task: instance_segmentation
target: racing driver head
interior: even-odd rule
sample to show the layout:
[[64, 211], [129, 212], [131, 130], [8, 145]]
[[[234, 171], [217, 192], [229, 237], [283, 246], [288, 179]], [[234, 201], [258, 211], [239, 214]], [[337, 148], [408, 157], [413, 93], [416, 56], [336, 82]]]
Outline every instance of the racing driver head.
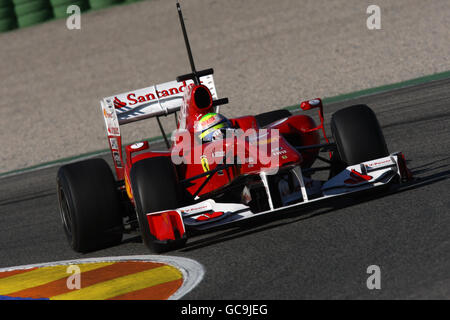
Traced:
[[199, 121], [195, 124], [195, 134], [199, 140], [203, 143], [210, 142], [214, 140], [219, 140], [225, 138], [226, 130], [232, 128], [231, 123], [227, 118], [220, 114], [216, 113], [208, 113], [201, 117]]

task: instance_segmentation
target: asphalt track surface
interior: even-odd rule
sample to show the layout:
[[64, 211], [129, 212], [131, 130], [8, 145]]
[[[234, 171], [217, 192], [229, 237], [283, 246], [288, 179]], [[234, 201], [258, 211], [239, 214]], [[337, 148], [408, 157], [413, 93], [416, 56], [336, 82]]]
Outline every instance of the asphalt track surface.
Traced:
[[[205, 268], [205, 276], [202, 282], [184, 298], [193, 299], [410, 299], [450, 298], [450, 205], [449, 201], [450, 131], [450, 78], [331, 104], [325, 106], [327, 123], [333, 112], [345, 106], [357, 103], [366, 103], [374, 109], [383, 128], [390, 151], [403, 151], [417, 180], [387, 194], [363, 199], [345, 199], [312, 211], [295, 211], [243, 227], [224, 230], [190, 239], [186, 248], [168, 254], [187, 257], [199, 261]], [[79, 258], [148, 254], [139, 237], [129, 237], [119, 246], [83, 255], [74, 253], [66, 242], [59, 219], [55, 186], [56, 167], [0, 178], [0, 267], [4, 267]], [[371, 264], [381, 267], [381, 290], [367, 290], [367, 269]]]

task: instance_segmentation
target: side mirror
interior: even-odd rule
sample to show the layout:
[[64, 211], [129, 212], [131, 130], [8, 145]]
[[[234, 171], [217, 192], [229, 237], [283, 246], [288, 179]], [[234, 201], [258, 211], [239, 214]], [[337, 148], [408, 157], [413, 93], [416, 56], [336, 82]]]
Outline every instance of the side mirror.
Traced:
[[[319, 108], [318, 113], [320, 120], [320, 125], [315, 128], [313, 128], [306, 131], [309, 132], [321, 129], [323, 133], [324, 138], [328, 144], [330, 142], [329, 141], [325, 131], [324, 125], [324, 121], [323, 108], [322, 101], [320, 98], [317, 98], [313, 99], [301, 102], [300, 107], [304, 111], [316, 108]], [[332, 155], [330, 151], [330, 160]]]
[[309, 100], [301, 102], [300, 106], [302, 110], [306, 111], [314, 108], [322, 108], [322, 101], [320, 98], [316, 98], [316, 99]]
[[126, 151], [127, 160], [127, 164], [131, 165], [132, 161], [131, 160], [131, 156], [133, 153], [148, 149], [149, 149], [149, 143], [148, 141], [144, 141], [142, 142], [138, 142], [131, 145], [128, 145], [125, 147]]

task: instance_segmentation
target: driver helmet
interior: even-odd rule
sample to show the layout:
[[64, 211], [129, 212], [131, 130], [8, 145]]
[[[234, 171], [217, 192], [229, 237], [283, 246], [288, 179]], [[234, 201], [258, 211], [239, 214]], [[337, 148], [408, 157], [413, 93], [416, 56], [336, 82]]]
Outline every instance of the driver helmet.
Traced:
[[231, 122], [227, 118], [222, 115], [218, 113], [208, 113], [201, 117], [199, 121], [196, 123], [195, 130], [196, 136], [204, 143], [219, 139], [223, 139], [225, 135], [225, 130], [231, 128]]

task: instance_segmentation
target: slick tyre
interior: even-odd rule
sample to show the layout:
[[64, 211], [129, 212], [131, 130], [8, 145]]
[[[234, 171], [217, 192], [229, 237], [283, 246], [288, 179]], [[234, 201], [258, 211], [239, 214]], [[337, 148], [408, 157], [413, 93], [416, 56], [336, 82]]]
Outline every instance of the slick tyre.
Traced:
[[260, 128], [264, 127], [272, 123], [290, 116], [293, 114], [288, 110], [286, 109], [278, 109], [280, 110], [276, 110], [263, 113], [256, 115], [255, 118]]
[[388, 156], [389, 152], [381, 128], [374, 112], [366, 105], [361, 104], [348, 107], [335, 112], [332, 116], [331, 123], [331, 129], [339, 154], [339, 160], [348, 166], [383, 157]]
[[62, 166], [57, 173], [57, 190], [61, 216], [63, 227], [70, 245], [76, 252], [88, 252], [119, 244], [122, 240], [123, 228], [120, 204], [113, 175], [107, 163], [102, 159], [92, 159]]
[[151, 234], [146, 215], [146, 213], [174, 209], [178, 207], [181, 202], [180, 189], [178, 185], [178, 180], [175, 168], [169, 157], [156, 157], [142, 160], [134, 164], [130, 173], [130, 177], [139, 225], [143, 242], [151, 250], [158, 253], [167, 251], [181, 247], [185, 244], [186, 239], [180, 239], [168, 244], [164, 244], [160, 242]]

